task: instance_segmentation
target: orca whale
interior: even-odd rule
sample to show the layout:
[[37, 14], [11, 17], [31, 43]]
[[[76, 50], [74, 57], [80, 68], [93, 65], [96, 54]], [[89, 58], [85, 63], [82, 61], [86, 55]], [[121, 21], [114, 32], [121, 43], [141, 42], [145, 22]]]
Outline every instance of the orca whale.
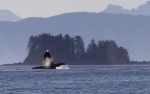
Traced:
[[48, 50], [46, 50], [44, 54], [44, 57], [43, 66], [34, 67], [31, 69], [69, 69], [68, 65], [65, 63], [59, 63], [55, 64], [53, 61], [53, 59], [50, 54]]

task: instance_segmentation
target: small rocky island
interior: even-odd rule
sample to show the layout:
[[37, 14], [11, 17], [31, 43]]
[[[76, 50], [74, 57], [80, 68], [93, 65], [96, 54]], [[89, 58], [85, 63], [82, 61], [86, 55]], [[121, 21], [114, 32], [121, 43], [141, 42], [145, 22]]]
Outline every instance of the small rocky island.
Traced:
[[52, 57], [51, 56], [49, 52], [49, 50], [46, 50], [44, 54], [43, 66], [34, 67], [31, 69], [69, 69], [68, 65], [64, 63], [61, 63], [55, 64]]

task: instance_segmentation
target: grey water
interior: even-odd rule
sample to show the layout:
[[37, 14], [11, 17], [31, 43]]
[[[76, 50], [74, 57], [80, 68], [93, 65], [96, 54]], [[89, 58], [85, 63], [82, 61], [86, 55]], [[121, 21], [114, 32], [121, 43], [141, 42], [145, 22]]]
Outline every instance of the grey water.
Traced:
[[70, 66], [70, 69], [66, 70], [32, 70], [31, 67], [33, 66], [0, 66], [0, 94], [150, 94], [150, 67], [149, 65], [145, 65], [141, 66], [140, 65], [136, 66], [100, 66], [92, 65], [94, 66]]

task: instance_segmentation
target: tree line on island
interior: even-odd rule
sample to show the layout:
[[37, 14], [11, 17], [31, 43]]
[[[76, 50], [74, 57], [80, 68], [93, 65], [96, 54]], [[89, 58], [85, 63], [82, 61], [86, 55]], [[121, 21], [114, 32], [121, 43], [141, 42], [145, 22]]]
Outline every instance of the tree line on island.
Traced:
[[49, 49], [50, 53], [52, 56], [54, 60], [54, 62], [59, 63], [64, 63], [62, 62], [72, 65], [103, 65], [122, 64], [128, 64], [130, 63], [130, 59], [128, 53], [128, 51], [122, 47], [118, 47], [116, 43], [112, 40], [100, 41], [97, 43], [96, 44], [93, 38], [87, 48], [85, 48], [83, 40], [81, 36], [70, 37], [68, 34], [64, 36], [60, 34], [61, 35], [54, 36], [50, 34], [44, 34], [46, 33], [36, 36], [31, 36], [29, 40], [27, 48], [29, 51], [27, 58], [24, 60], [23, 64], [28, 65], [41, 65], [42, 63], [43, 58], [43, 54], [45, 50]]

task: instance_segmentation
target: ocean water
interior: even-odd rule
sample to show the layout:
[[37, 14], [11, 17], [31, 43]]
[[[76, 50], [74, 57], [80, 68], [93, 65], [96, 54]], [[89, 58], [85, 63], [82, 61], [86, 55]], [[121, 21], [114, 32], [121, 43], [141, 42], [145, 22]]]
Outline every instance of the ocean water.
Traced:
[[70, 69], [66, 70], [32, 70], [31, 67], [33, 66], [0, 66], [0, 94], [150, 94], [150, 66], [144, 65], [146, 66], [70, 66]]

